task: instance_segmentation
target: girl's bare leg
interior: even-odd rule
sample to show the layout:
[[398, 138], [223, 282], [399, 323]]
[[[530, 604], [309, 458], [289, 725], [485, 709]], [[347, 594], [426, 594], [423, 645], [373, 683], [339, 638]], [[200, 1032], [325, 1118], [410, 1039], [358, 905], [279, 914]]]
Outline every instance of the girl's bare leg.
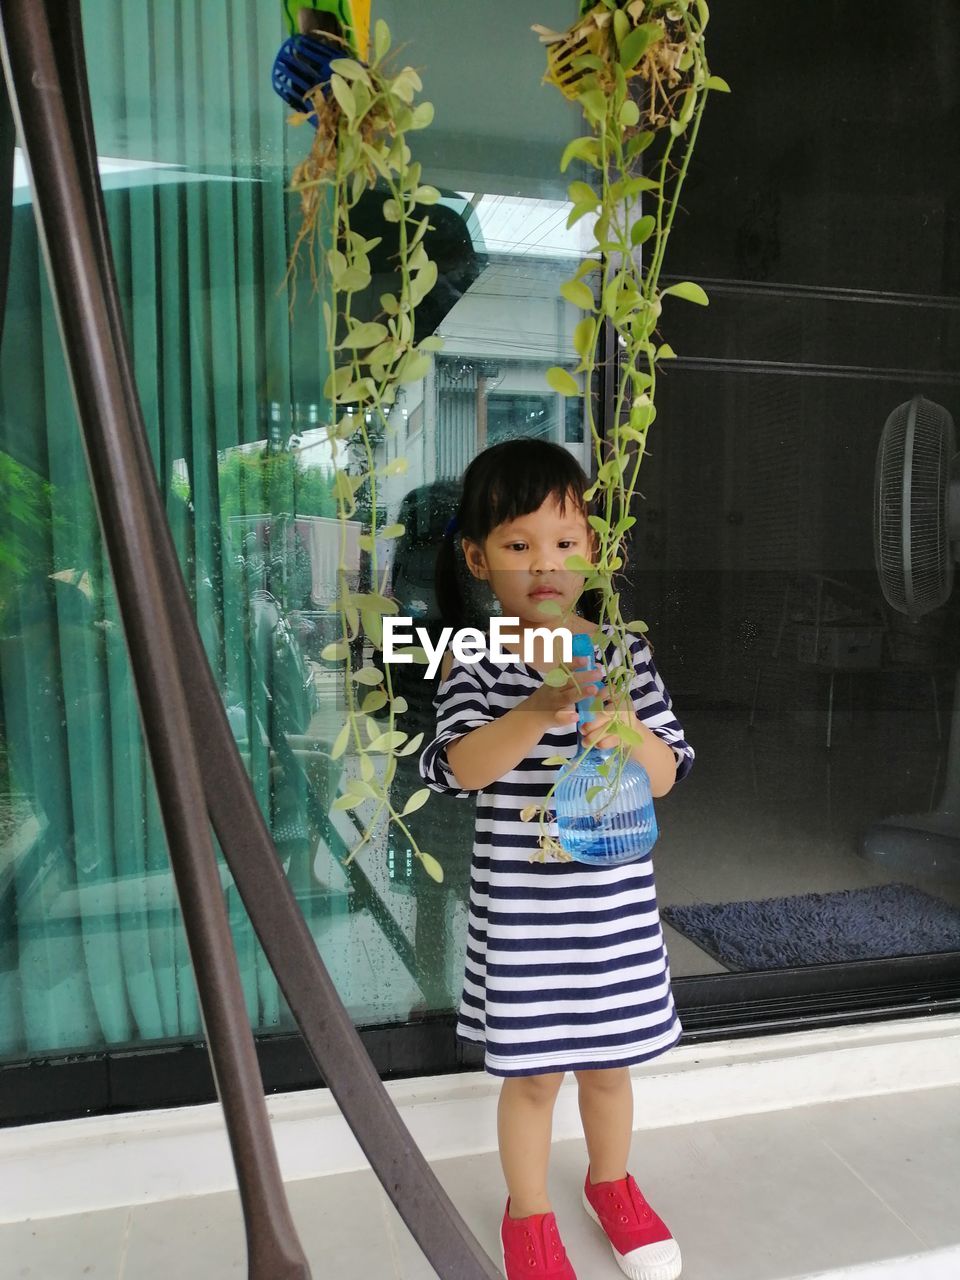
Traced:
[[498, 1102], [498, 1133], [500, 1158], [510, 1198], [510, 1218], [520, 1218], [552, 1211], [546, 1187], [551, 1142], [553, 1113], [556, 1096], [563, 1079], [563, 1072], [549, 1074], [504, 1078]]
[[579, 1106], [589, 1157], [591, 1183], [618, 1181], [626, 1177], [633, 1122], [633, 1094], [629, 1068], [618, 1068], [575, 1071], [579, 1087]]

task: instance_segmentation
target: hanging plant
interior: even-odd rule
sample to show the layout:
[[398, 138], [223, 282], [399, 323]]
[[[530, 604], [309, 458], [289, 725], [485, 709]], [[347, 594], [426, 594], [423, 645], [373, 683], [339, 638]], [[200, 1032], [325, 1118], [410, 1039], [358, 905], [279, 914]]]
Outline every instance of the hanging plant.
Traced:
[[[376, 22], [370, 63], [348, 55], [328, 58], [329, 78], [302, 93], [303, 109], [290, 118], [292, 123], [316, 128], [309, 156], [293, 172], [292, 189], [300, 195], [301, 221], [289, 267], [293, 278], [301, 252], [308, 256], [313, 284], [321, 295], [329, 371], [323, 393], [329, 408], [326, 430], [335, 460], [334, 490], [340, 527], [338, 603], [342, 635], [323, 649], [322, 658], [345, 663], [346, 719], [329, 753], [336, 760], [351, 746], [359, 774], [345, 780], [332, 808], [353, 810], [371, 801], [373, 810], [347, 860], [354, 858], [385, 821], [397, 823], [430, 876], [442, 881], [441, 864], [419, 848], [404, 819], [428, 800], [429, 788], [417, 789], [398, 810], [389, 794], [399, 758], [420, 749], [424, 734], [411, 737], [396, 726], [396, 718], [406, 710], [406, 700], [393, 694], [389, 664], [355, 667], [351, 643], [365, 636], [375, 649], [383, 650], [382, 615], [399, 612], [397, 603], [385, 595], [377, 560], [379, 540], [399, 538], [405, 530], [400, 523], [378, 528], [378, 486], [384, 478], [406, 471], [405, 457], [378, 466], [374, 444], [394, 434], [391, 415], [401, 385], [422, 379], [442, 341], [434, 336], [415, 342], [416, 309], [437, 282], [437, 265], [429, 257], [423, 240], [430, 227], [428, 208], [441, 198], [438, 189], [422, 183], [421, 165], [413, 160], [406, 135], [430, 125], [435, 111], [429, 102], [415, 100], [423, 84], [410, 65], [392, 73], [386, 64], [392, 40], [386, 22]], [[367, 321], [353, 314], [357, 296], [369, 289], [372, 280], [370, 254], [382, 240], [366, 237], [352, 227], [353, 212], [366, 192], [383, 191], [382, 219], [396, 227], [398, 247], [394, 258], [398, 292], [381, 295], [378, 317]], [[360, 547], [369, 554], [373, 591], [351, 591], [347, 584], [348, 521], [355, 515], [362, 488], [371, 532], [360, 535]], [[401, 650], [418, 662], [427, 661], [423, 649]], [[295, 54], [299, 70], [305, 62], [301, 52]]]
[[[572, 334], [576, 368], [552, 367], [546, 374], [551, 388], [567, 397], [582, 396], [579, 374], [585, 387], [584, 410], [596, 461], [596, 480], [584, 496], [595, 504], [589, 522], [597, 537], [593, 564], [578, 557], [567, 558], [566, 567], [586, 574], [584, 590], [599, 589], [602, 599], [600, 624], [609, 623], [616, 652], [629, 653], [630, 635], [648, 631], [642, 620], [623, 621], [615, 576], [625, 561], [624, 539], [636, 521], [632, 510], [650, 429], [656, 417], [655, 397], [659, 364], [676, 356], [659, 331], [664, 297], [671, 296], [700, 305], [709, 304], [704, 288], [689, 280], [661, 289], [660, 281], [667, 244], [710, 90], [730, 91], [726, 82], [708, 71], [704, 33], [710, 17], [706, 0], [606, 0], [584, 8], [578, 21], [565, 33], [534, 26], [547, 50], [547, 78], [580, 107], [589, 131], [569, 142], [560, 161], [563, 173], [577, 160], [594, 172], [590, 180], [570, 183], [568, 228], [587, 218], [593, 219], [593, 243], [571, 279], [560, 286], [561, 296], [583, 313]], [[616, 336], [615, 406], [605, 439], [598, 430], [591, 388], [600, 365], [607, 321]], [[627, 716], [607, 731], [620, 739], [620, 748], [606, 763], [612, 796], [630, 749], [642, 740]], [[631, 663], [610, 664], [604, 659], [604, 678], [618, 719], [630, 703]], [[523, 810], [526, 821], [539, 811], [541, 850], [566, 857], [547, 830], [548, 806], [564, 769], [541, 805]], [[569, 668], [560, 667], [546, 674], [546, 682], [559, 686], [569, 678]], [[643, 161], [658, 140], [662, 145], [649, 174]], [[559, 615], [559, 606], [546, 602], [540, 606], [545, 613]], [[565, 757], [556, 756], [544, 763], [570, 765]], [[598, 288], [588, 282], [599, 272]]]

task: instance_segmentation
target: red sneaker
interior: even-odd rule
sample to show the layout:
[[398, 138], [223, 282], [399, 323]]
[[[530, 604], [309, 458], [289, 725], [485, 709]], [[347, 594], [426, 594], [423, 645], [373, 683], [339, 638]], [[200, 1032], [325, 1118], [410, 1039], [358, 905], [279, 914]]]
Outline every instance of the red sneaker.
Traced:
[[583, 1204], [590, 1217], [601, 1226], [611, 1245], [618, 1265], [631, 1280], [675, 1280], [680, 1276], [682, 1263], [679, 1247], [664, 1223], [647, 1203], [631, 1175], [617, 1182], [591, 1184], [588, 1170], [583, 1191]]
[[568, 1259], [552, 1212], [515, 1219], [509, 1217], [510, 1202], [509, 1197], [501, 1226], [501, 1239], [506, 1280], [525, 1280], [528, 1276], [539, 1280], [576, 1280], [576, 1275]]

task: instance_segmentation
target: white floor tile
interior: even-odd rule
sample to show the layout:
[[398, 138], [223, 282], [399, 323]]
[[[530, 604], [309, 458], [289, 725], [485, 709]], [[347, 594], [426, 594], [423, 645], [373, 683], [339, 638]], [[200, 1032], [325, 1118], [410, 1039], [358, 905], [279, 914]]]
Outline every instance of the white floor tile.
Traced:
[[0, 1227], [0, 1275], [6, 1280], [76, 1280], [82, 1277], [115, 1280], [119, 1277], [132, 1213], [124, 1208], [99, 1213], [52, 1219], [39, 1219]]
[[914, 1092], [906, 1106], [900, 1094], [858, 1099], [813, 1109], [812, 1120], [822, 1141], [930, 1248], [956, 1244], [960, 1233], [960, 1089], [941, 1088]]
[[[960, 1194], [955, 1173], [960, 1164], [960, 1089], [936, 1089], [638, 1132], [634, 1137], [629, 1166], [656, 1209], [670, 1225], [684, 1252], [684, 1280], [783, 1280], [960, 1245]], [[3, 1280], [69, 1280], [88, 1275], [134, 1280], [208, 1280], [245, 1275], [245, 1247], [238, 1197], [233, 1193], [18, 1225], [0, 1229]], [[371, 1172], [290, 1183], [290, 1205], [316, 1280], [433, 1280], [432, 1270]], [[619, 1274], [604, 1238], [582, 1210], [579, 1197], [587, 1159], [581, 1139], [554, 1144], [549, 1188], [560, 1228], [580, 1280], [615, 1280]], [[496, 1152], [437, 1162], [434, 1171], [483, 1247], [499, 1263], [499, 1226], [507, 1196]]]

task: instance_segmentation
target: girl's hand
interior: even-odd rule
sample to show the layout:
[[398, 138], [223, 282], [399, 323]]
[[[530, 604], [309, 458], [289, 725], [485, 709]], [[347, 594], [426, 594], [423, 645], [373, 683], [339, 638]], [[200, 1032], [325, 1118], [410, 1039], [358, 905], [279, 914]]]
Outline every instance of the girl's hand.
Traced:
[[588, 747], [596, 747], [602, 750], [615, 748], [620, 745], [620, 740], [616, 735], [606, 734], [606, 728], [615, 720], [613, 702], [608, 696], [604, 696], [602, 707], [592, 718], [581, 727], [581, 741]]
[[[561, 686], [554, 686], [544, 683], [526, 699], [525, 707], [538, 715], [544, 725], [544, 730], [576, 723], [578, 716], [576, 702], [598, 692], [601, 675], [594, 673], [592, 662], [584, 656], [572, 659], [571, 667], [575, 669], [574, 676]], [[591, 668], [588, 675], [586, 668]]]

